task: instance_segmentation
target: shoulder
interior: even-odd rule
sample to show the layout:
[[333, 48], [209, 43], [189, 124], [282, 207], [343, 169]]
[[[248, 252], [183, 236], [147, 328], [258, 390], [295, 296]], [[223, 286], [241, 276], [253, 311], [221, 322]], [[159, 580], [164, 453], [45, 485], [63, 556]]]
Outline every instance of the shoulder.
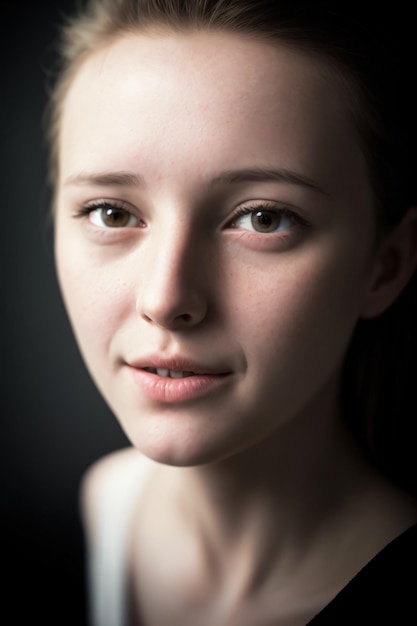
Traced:
[[151, 461], [134, 448], [130, 447], [112, 453], [100, 459], [87, 469], [82, 479], [80, 489], [80, 505], [82, 519], [88, 535], [95, 531], [102, 507], [111, 502], [121, 498], [128, 490], [130, 485], [134, 488], [144, 470], [145, 465]]

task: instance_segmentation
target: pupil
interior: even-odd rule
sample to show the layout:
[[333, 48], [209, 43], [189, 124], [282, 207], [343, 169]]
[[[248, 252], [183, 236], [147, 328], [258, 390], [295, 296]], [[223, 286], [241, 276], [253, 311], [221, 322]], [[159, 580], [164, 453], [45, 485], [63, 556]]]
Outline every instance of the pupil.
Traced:
[[103, 210], [105, 215], [104, 220], [108, 225], [117, 226], [121, 226], [126, 224], [128, 220], [128, 215], [123, 211], [119, 209], [115, 209], [114, 207], [108, 207]]
[[255, 229], [256, 230], [264, 232], [270, 232], [276, 229], [279, 224], [279, 217], [275, 213], [264, 211], [259, 211], [253, 215], [252, 220], [252, 224]]

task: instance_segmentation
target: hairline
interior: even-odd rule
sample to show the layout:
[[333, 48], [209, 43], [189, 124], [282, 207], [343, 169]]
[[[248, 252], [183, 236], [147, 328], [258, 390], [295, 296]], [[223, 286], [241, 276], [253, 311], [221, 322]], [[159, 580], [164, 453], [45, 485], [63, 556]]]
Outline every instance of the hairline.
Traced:
[[50, 156], [49, 176], [53, 191], [52, 198], [52, 215], [56, 216], [56, 207], [59, 176], [59, 162], [60, 138], [65, 101], [77, 74], [83, 65], [94, 55], [110, 47], [119, 40], [129, 36], [147, 35], [157, 38], [163, 35], [183, 36], [201, 32], [229, 34], [268, 44], [272, 47], [282, 47], [291, 49], [317, 61], [317, 68], [324, 79], [334, 83], [346, 94], [345, 104], [352, 120], [352, 129], [356, 131], [358, 143], [365, 160], [371, 186], [374, 190], [375, 204], [375, 216], [379, 226], [378, 231], [384, 231], [381, 216], [381, 212], [378, 207], [378, 196], [372, 173], [372, 165], [367, 143], [364, 137], [365, 127], [363, 110], [366, 110], [366, 102], [361, 83], [347, 63], [326, 51], [322, 45], [313, 47], [307, 40], [305, 44], [295, 37], [291, 38], [283, 33], [277, 33], [252, 27], [245, 27], [240, 24], [231, 24], [187, 22], [169, 18], [157, 18], [152, 20], [145, 20], [144, 24], [117, 25], [112, 32], [102, 34], [89, 49], [84, 50], [63, 72], [53, 93], [49, 118], [50, 122], [49, 132]]

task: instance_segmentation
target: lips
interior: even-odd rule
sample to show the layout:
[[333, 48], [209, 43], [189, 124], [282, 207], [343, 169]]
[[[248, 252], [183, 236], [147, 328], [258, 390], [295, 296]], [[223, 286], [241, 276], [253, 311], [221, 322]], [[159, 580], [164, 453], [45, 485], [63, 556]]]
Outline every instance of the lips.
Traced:
[[230, 376], [232, 372], [221, 366], [214, 366], [198, 363], [182, 357], [163, 358], [159, 356], [152, 356], [126, 364], [131, 375], [145, 397], [150, 400], [165, 403], [171, 403], [185, 402], [205, 395], [221, 387]]
[[186, 377], [196, 375], [196, 373], [191, 371], [180, 371], [170, 370], [166, 368], [158, 368], [148, 367], [143, 369], [145, 370], [162, 377], [167, 377], [176, 379], [180, 379]]
[[162, 377], [181, 378], [188, 376], [200, 375], [204, 374], [211, 375], [223, 375], [231, 373], [230, 369], [221, 365], [217, 366], [213, 366], [196, 362], [181, 356], [165, 357], [154, 355], [130, 362], [129, 365], [135, 368], [144, 370]]

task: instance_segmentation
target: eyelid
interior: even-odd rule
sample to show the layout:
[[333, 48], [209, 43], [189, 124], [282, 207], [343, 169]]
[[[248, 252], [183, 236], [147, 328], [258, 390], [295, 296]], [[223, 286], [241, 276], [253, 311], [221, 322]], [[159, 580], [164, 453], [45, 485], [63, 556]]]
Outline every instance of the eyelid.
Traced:
[[297, 208], [288, 203], [281, 202], [270, 200], [251, 200], [249, 201], [240, 203], [234, 210], [234, 215], [238, 216], [244, 214], [258, 210], [264, 210], [280, 212], [290, 212], [297, 213]]
[[94, 212], [107, 207], [111, 209], [122, 211], [135, 218], [138, 222], [138, 224], [134, 226], [114, 227], [108, 226], [102, 226], [95, 224], [94, 225], [105, 230], [112, 230], [142, 226], [144, 225], [144, 222], [138, 211], [134, 209], [131, 205], [124, 201], [111, 199], [102, 198], [100, 199], [95, 199], [82, 204], [73, 216], [76, 218], [81, 218], [90, 216]]
[[[312, 225], [293, 207], [291, 205], [268, 200], [261, 200], [257, 201], [252, 201], [242, 204], [236, 208], [232, 216], [231, 220], [228, 221], [228, 225], [235, 229], [239, 228], [233, 224], [241, 217], [247, 216], [261, 211], [273, 213], [285, 217], [289, 218], [294, 221], [294, 228], [298, 226], [307, 228]], [[276, 231], [276, 233], [263, 233], [259, 230], [259, 234], [277, 234], [281, 231]]]

